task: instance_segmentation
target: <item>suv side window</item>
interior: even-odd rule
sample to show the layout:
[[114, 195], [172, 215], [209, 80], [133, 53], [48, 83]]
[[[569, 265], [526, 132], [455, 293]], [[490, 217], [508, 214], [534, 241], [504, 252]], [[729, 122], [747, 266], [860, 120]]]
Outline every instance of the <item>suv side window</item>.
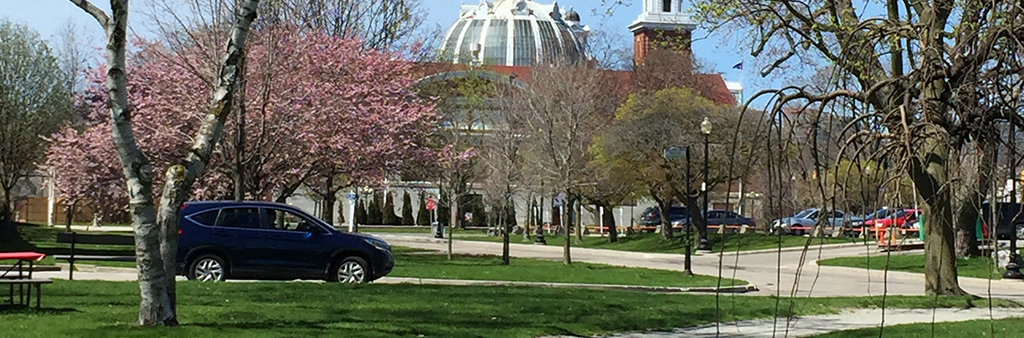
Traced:
[[261, 226], [260, 212], [258, 208], [227, 208], [222, 209], [217, 220], [216, 226], [221, 227], [257, 229]]
[[216, 223], [220, 209], [214, 209], [212, 210], [203, 211], [201, 212], [187, 217], [198, 224], [209, 226], [214, 226]]
[[317, 230], [311, 228], [315, 226], [312, 226], [307, 219], [293, 212], [285, 210], [265, 208], [267, 214], [266, 223], [262, 228], [278, 230], [304, 232], [311, 232]]

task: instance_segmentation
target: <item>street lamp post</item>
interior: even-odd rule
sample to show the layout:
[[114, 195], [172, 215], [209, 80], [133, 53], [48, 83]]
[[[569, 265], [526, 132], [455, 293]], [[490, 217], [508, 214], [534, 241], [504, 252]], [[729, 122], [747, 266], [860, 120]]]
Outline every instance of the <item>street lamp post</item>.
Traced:
[[712, 251], [712, 247], [706, 236], [707, 232], [708, 218], [707, 220], [709, 203], [708, 198], [708, 191], [709, 157], [709, 136], [712, 130], [712, 124], [706, 116], [699, 126], [703, 135], [704, 145], [704, 156], [703, 179], [701, 186], [703, 201], [703, 212], [702, 216], [705, 221], [705, 231], [701, 235], [700, 243], [698, 249]]
[[[685, 232], [686, 236], [685, 243], [685, 251], [684, 270], [683, 274], [689, 276], [693, 276], [691, 261], [692, 253], [692, 239], [691, 235], [692, 219], [692, 215], [686, 218]], [[690, 153], [690, 148], [688, 145], [685, 149], [686, 167], [686, 194], [689, 195], [692, 185], [691, 176]]]
[[[1012, 224], [1013, 228], [1010, 237], [1010, 251], [1008, 263], [1002, 277], [1005, 279], [1024, 279], [1024, 275], [1020, 270], [1020, 262], [1021, 258], [1018, 252], [1017, 242], [1018, 238], [1017, 233], [1017, 224]], [[1016, 181], [1018, 175], [1016, 171], [1016, 142], [1015, 127], [1013, 123], [1009, 123], [1009, 127], [1010, 147], [1011, 148], [1009, 161], [1010, 165], [1011, 193], [1010, 203], [1017, 204], [1016, 187]]]
[[[688, 145], [686, 148], [682, 149], [676, 147], [672, 147], [665, 149], [664, 154], [666, 161], [670, 161], [681, 157], [685, 157], [686, 163], [686, 189], [689, 190], [691, 186], [690, 161], [690, 149]], [[691, 259], [692, 253], [690, 231], [690, 218], [687, 216], [686, 226], [685, 257], [683, 274], [687, 276], [693, 276], [691, 265]], [[668, 217], [669, 213], [668, 210], [662, 210], [661, 213], [662, 217]], [[690, 194], [688, 190], [686, 194]]]

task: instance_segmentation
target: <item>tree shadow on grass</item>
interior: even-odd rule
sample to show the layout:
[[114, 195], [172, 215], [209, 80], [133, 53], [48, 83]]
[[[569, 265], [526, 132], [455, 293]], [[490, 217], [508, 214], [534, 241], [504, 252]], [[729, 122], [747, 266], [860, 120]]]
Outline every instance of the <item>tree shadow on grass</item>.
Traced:
[[4, 304], [0, 306], [0, 315], [26, 314], [37, 315], [61, 315], [71, 313], [82, 312], [74, 308], [53, 308], [45, 307], [37, 309], [33, 306]]

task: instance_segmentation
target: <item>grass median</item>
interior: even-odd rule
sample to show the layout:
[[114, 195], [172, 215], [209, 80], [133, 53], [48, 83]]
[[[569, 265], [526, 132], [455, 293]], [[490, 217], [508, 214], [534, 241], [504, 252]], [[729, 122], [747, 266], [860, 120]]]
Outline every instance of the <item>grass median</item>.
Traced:
[[[396, 250], [396, 266], [389, 277], [398, 277], [512, 281], [628, 285], [684, 287], [709, 287], [719, 285], [717, 277], [700, 275], [686, 277], [677, 271], [619, 267], [607, 265], [576, 262], [568, 266], [559, 261], [512, 258], [509, 266], [503, 266], [499, 256], [484, 256], [456, 255], [454, 260], [448, 260], [446, 255], [427, 252], [409, 252], [405, 250], [400, 251]], [[742, 280], [723, 279], [720, 285], [724, 287], [748, 285]]]
[[951, 338], [974, 337], [1019, 337], [1023, 335], [1021, 331], [1024, 326], [1024, 318], [1012, 318], [996, 320], [979, 320], [959, 322], [937, 323], [933, 325], [930, 323], [887, 326], [883, 328], [871, 328], [842, 331], [815, 336], [815, 338], [846, 338], [879, 337], [880, 333], [887, 337], [916, 338]]
[[[758, 233], [746, 234], [709, 234], [709, 239], [712, 243], [715, 253], [723, 249], [729, 252], [768, 249], [784, 248], [808, 246], [812, 249], [820, 245], [854, 243], [864, 243], [854, 238], [811, 238], [799, 236], [786, 236], [769, 235]], [[637, 233], [627, 236], [619, 236], [617, 243], [610, 243], [608, 237], [585, 236], [582, 243], [576, 243], [574, 238], [572, 243], [574, 247], [654, 253], [681, 253], [685, 252], [686, 236], [682, 233], [677, 233], [672, 240], [663, 240], [660, 234], [652, 233]], [[494, 236], [460, 236], [456, 235], [455, 239], [475, 241], [501, 242], [503, 238]], [[544, 235], [548, 245], [561, 246], [564, 242], [564, 237], [560, 235]], [[521, 244], [534, 244], [534, 238], [525, 239], [520, 235], [515, 235], [510, 238], [510, 243]]]
[[[259, 282], [255, 283], [216, 283], [180, 282], [177, 291], [181, 326], [173, 328], [144, 328], [133, 325], [138, 314], [138, 284], [129, 282], [58, 281], [45, 287], [42, 310], [0, 307], [4, 329], [0, 336], [16, 338], [55, 337], [187, 337], [191, 338], [348, 337], [533, 337], [551, 335], [589, 336], [616, 332], [662, 330], [738, 320], [832, 313], [848, 308], [877, 307], [882, 298], [812, 298], [780, 299], [758, 296], [722, 296], [717, 312], [715, 295], [662, 294], [609, 290], [588, 290], [530, 287], [470, 287], [403, 285], [343, 285], [332, 283]], [[928, 308], [933, 307], [963, 307], [967, 301], [961, 297], [888, 297], [888, 307]]]
[[[877, 270], [901, 271], [925, 274], [925, 258], [923, 254], [895, 254], [889, 255], [880, 254], [871, 256], [855, 257], [841, 257], [817, 261], [820, 266], [838, 266]], [[992, 259], [981, 257], [957, 259], [957, 271], [959, 276], [992, 279], [1001, 279], [1003, 268], [997, 268]]]

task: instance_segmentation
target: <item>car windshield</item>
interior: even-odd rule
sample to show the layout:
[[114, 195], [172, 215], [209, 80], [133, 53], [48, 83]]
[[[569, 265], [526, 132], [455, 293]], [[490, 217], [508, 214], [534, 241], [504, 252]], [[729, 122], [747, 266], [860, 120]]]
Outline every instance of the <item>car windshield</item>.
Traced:
[[865, 218], [867, 220], [879, 218], [885, 218], [889, 216], [890, 216], [894, 209], [881, 209], [873, 213], [866, 215]]
[[794, 218], [803, 218], [807, 217], [812, 214], [815, 210], [813, 209], [808, 209], [800, 212], [795, 215], [794, 214]]

